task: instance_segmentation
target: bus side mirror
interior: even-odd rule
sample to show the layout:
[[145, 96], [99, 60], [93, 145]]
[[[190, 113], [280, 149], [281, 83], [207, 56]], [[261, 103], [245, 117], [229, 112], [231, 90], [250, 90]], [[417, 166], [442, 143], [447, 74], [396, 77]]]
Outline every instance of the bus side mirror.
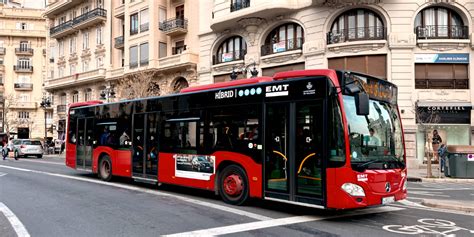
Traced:
[[369, 115], [369, 97], [366, 93], [362, 92], [358, 92], [360, 93], [355, 94], [355, 99], [356, 111], [357, 115]]

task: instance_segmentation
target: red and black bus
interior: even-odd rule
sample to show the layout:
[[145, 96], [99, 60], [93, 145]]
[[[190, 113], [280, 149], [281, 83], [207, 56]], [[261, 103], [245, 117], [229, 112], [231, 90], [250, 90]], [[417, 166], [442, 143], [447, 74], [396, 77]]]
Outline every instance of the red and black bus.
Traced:
[[139, 181], [171, 184], [214, 191], [227, 203], [239, 205], [251, 197], [332, 209], [358, 208], [389, 203], [406, 198], [406, 162], [403, 135], [400, 116], [397, 105], [397, 87], [389, 82], [366, 75], [353, 72], [329, 70], [304, 70], [278, 73], [272, 77], [259, 77], [186, 88], [178, 94], [108, 103], [98, 101], [70, 104], [67, 133], [66, 165], [72, 168], [97, 173], [101, 179], [108, 181], [114, 176], [129, 177]]

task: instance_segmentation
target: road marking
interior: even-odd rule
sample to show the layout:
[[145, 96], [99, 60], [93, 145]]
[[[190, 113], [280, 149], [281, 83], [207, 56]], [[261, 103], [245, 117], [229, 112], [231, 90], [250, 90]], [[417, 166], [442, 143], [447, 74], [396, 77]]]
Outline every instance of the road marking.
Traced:
[[449, 195], [445, 195], [440, 192], [436, 192], [420, 191], [408, 191], [408, 194], [413, 195], [420, 195], [436, 197], [450, 197]]
[[47, 164], [58, 165], [65, 166], [65, 163], [63, 162], [53, 162], [49, 161], [35, 160], [26, 159], [22, 159], [19, 161], [24, 161], [36, 163], [42, 163]]
[[2, 212], [12, 226], [18, 237], [29, 237], [30, 235], [23, 224], [22, 223], [16, 216], [4, 203], [0, 202], [0, 212]]
[[367, 214], [371, 214], [403, 210], [405, 208], [400, 208], [385, 206], [386, 207], [370, 208], [352, 211], [349, 213], [345, 213], [340, 215], [330, 216], [313, 216], [309, 215], [284, 218], [262, 221], [219, 227], [199, 230], [168, 235], [164, 235], [169, 237], [188, 236], [212, 236], [230, 234], [254, 230], [275, 227], [289, 225], [322, 220], [354, 216]]
[[245, 216], [253, 219], [260, 220], [271, 220], [272, 218], [265, 216], [242, 210], [234, 208], [194, 199], [188, 197], [182, 196], [176, 194], [166, 193], [162, 191], [152, 190], [125, 184], [111, 183], [99, 180], [91, 179], [60, 174], [41, 171], [25, 169], [21, 168], [0, 165], [0, 168], [3, 168], [21, 171], [24, 172], [30, 172], [63, 178], [92, 183], [110, 186], [129, 190], [146, 193], [158, 196], [170, 197], [176, 199], [190, 203], [219, 210], [232, 213], [238, 215]]
[[449, 191], [466, 190], [474, 190], [474, 188], [408, 188], [409, 192], [411, 190], [417, 190], [434, 191]]
[[459, 211], [455, 210], [443, 209], [439, 208], [429, 207], [422, 205], [413, 205], [415, 206], [409, 205], [398, 204], [394, 203], [396, 204], [390, 204], [390, 206], [405, 208], [415, 209], [429, 211], [438, 212], [455, 214], [469, 216], [474, 216], [474, 213]]
[[0, 177], [7, 175], [7, 173], [4, 173], [0, 172]]

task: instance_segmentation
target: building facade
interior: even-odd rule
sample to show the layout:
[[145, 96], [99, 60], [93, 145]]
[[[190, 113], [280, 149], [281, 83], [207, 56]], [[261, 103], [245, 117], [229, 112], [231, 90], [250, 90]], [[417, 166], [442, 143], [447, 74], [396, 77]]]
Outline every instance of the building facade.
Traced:
[[[60, 0], [50, 2], [46, 9], [45, 15], [49, 21], [49, 54], [48, 77], [45, 84], [45, 89], [54, 96], [54, 123], [58, 124], [57, 138], [64, 139], [67, 104], [77, 102], [102, 99], [106, 98], [110, 101], [126, 98], [121, 82], [145, 72], [144, 76], [151, 77], [158, 90], [157, 94], [165, 94], [172, 93], [197, 81], [196, 72], [199, 46], [198, 33], [199, 23], [197, 10], [198, 2], [189, 0], [157, 1], [123, 0], [124, 1], [98, 0], [81, 1]], [[130, 84], [125, 86], [135, 87], [133, 80], [129, 80]]]
[[342, 0], [321, 1], [317, 0], [279, 0], [275, 1], [261, 0], [201, 0], [199, 6], [200, 18], [200, 51], [198, 69], [199, 83], [204, 84], [230, 80], [231, 72], [241, 72], [236, 78], [251, 76], [254, 66], [259, 75], [270, 76], [276, 72], [289, 70], [329, 68], [350, 70], [371, 74], [395, 83], [398, 87], [398, 100], [405, 133], [406, 151], [409, 166], [414, 167], [425, 162], [432, 154], [431, 134], [434, 129], [438, 130], [445, 144], [472, 144], [474, 122], [472, 118], [473, 84], [469, 77], [473, 67], [470, 62], [474, 47], [472, 31], [474, 11], [474, 2], [462, 0], [439, 1], [393, 0], [366, 0], [362, 1]]
[[13, 136], [20, 138], [43, 138], [45, 135], [45, 127], [51, 136], [52, 123], [51, 118], [52, 114], [50, 110], [45, 112], [40, 106], [43, 95], [42, 85], [44, 81], [46, 58], [46, 36], [45, 21], [42, 17], [42, 10], [23, 8], [15, 8], [4, 5], [0, 3], [0, 94], [2, 111], [0, 111], [1, 117], [1, 128], [3, 133], [8, 133]]

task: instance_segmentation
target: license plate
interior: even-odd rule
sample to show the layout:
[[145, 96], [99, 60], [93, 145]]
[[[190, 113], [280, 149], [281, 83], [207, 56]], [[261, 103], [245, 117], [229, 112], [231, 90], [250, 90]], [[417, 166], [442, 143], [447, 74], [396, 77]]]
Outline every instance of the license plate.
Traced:
[[395, 197], [393, 196], [389, 196], [391, 197], [386, 197], [382, 198], [382, 203], [383, 205], [395, 202]]

